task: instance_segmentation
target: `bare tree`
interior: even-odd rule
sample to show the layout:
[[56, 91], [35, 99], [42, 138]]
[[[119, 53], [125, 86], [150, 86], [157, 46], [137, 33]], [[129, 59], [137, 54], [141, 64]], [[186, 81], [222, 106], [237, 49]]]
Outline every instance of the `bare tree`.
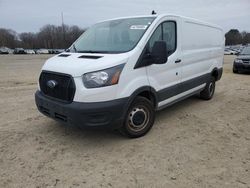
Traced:
[[250, 44], [250, 33], [248, 33], [245, 31], [244, 31], [241, 33], [242, 37], [242, 44], [246, 45], [244, 44]]
[[76, 26], [74, 26], [70, 27], [66, 25], [60, 26], [49, 25], [45, 25], [45, 26], [41, 28], [39, 33], [37, 33], [37, 37], [38, 41], [40, 47], [45, 48], [49, 48], [47, 49], [54, 48], [67, 48], [85, 31]]
[[36, 35], [34, 33], [28, 32], [30, 33], [21, 33], [19, 36], [20, 39], [22, 44], [22, 47], [26, 48], [30, 48], [31, 49], [35, 48], [36, 40]]
[[17, 39], [17, 35], [15, 31], [8, 29], [6, 29], [0, 28], [0, 47], [3, 46], [9, 46], [7, 47], [13, 48], [17, 46], [18, 41]]

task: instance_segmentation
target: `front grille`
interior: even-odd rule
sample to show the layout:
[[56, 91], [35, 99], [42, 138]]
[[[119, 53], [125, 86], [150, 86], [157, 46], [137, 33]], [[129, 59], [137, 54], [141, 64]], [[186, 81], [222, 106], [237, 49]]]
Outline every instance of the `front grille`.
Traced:
[[[65, 102], [72, 102], [75, 92], [75, 86], [73, 78], [70, 75], [52, 72], [45, 72], [45, 71], [41, 73], [39, 80], [40, 87], [43, 94], [47, 96], [55, 98], [61, 100]], [[48, 81], [52, 81], [56, 83], [55, 87], [49, 87]]]
[[250, 63], [250, 59], [242, 59], [243, 63]]

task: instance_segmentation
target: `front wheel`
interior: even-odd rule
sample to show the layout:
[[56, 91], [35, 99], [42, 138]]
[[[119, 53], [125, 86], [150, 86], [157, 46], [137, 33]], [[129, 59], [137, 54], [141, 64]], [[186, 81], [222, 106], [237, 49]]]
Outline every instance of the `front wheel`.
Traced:
[[123, 126], [121, 127], [120, 132], [125, 135], [131, 138], [137, 138], [143, 136], [150, 130], [154, 123], [155, 115], [154, 107], [152, 103], [147, 99], [143, 97], [137, 96], [130, 106], [126, 114]]
[[233, 69], [233, 73], [238, 73], [238, 71], [234, 66]]
[[206, 85], [206, 86], [203, 91], [200, 92], [200, 98], [205, 100], [209, 100], [212, 99], [213, 96], [215, 91], [215, 78], [213, 77], [212, 76], [210, 80]]

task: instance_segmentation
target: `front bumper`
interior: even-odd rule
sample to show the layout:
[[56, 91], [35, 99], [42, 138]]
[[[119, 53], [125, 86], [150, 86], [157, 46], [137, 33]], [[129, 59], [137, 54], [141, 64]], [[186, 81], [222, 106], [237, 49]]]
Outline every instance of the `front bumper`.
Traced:
[[126, 111], [126, 107], [128, 102], [127, 98], [112, 100], [113, 101], [101, 102], [85, 103], [79, 102], [65, 103], [49, 98], [44, 95], [38, 90], [35, 94], [35, 99], [38, 110], [43, 114], [51, 118], [66, 124], [81, 127], [105, 127], [113, 129], [119, 128], [123, 123], [124, 118]]
[[237, 70], [242, 71], [247, 70], [245, 71], [250, 71], [250, 64], [248, 63], [234, 63], [234, 68]]

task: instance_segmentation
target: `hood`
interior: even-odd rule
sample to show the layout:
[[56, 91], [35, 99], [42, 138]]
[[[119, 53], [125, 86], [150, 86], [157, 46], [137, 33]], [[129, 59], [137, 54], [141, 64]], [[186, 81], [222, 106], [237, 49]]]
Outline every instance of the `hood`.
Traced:
[[128, 55], [127, 53], [117, 54], [110, 54], [80, 53], [67, 53], [65, 52], [51, 58], [47, 60], [42, 69], [43, 70], [62, 73], [69, 74], [74, 77], [82, 76], [84, 73], [96, 71], [108, 68], [124, 63], [126, 63], [128, 59]]
[[250, 54], [248, 55], [239, 55], [238, 54], [237, 59], [250, 59]]

